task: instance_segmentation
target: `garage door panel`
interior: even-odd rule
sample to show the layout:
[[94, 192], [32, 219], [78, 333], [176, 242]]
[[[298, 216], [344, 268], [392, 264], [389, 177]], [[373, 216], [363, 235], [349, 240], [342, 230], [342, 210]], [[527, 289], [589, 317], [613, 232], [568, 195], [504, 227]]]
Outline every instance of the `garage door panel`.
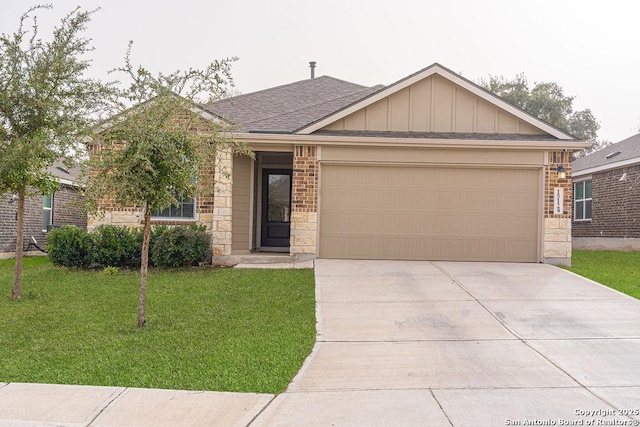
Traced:
[[[373, 238], [377, 236], [395, 236], [403, 238], [423, 237], [428, 239], [446, 236], [461, 238], [483, 237], [488, 236], [506, 238], [512, 237], [521, 238], [527, 238], [537, 232], [537, 226], [533, 224], [529, 216], [516, 216], [495, 218], [501, 225], [497, 231], [495, 225], [475, 215], [451, 214], [429, 215], [416, 214], [410, 215], [400, 212], [396, 213], [392, 212], [369, 215], [364, 211], [344, 213], [339, 215], [332, 214], [322, 220], [333, 232], [323, 232], [322, 235], [327, 237], [333, 234], [337, 237], [346, 235], [353, 236], [367, 236]], [[398, 215], [402, 215], [402, 221], [398, 220]]]
[[536, 261], [539, 206], [539, 171], [535, 169], [517, 169], [323, 165], [321, 182], [320, 257], [333, 258], [465, 260]]
[[513, 238], [502, 240], [472, 239], [468, 238], [459, 239], [445, 238], [434, 238], [428, 239], [411, 237], [407, 238], [378, 236], [374, 238], [370, 236], [361, 236], [361, 238], [350, 239], [344, 245], [342, 237], [337, 237], [334, 242], [329, 236], [326, 242], [336, 248], [332, 258], [366, 259], [440, 260], [490, 261], [530, 262], [535, 255], [535, 249], [532, 249], [529, 240], [520, 240]]

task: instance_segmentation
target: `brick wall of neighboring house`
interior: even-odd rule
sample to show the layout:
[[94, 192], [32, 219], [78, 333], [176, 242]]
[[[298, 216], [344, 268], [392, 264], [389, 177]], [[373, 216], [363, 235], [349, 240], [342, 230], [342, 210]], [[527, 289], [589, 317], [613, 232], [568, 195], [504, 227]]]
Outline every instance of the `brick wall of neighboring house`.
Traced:
[[83, 228], [87, 228], [87, 217], [82, 208], [82, 204], [84, 203], [84, 197], [78, 195], [78, 190], [73, 187], [66, 185], [61, 185], [59, 189], [53, 196], [53, 213], [52, 222], [54, 226], [69, 225], [74, 225]]
[[318, 201], [318, 171], [317, 146], [294, 146], [292, 193], [292, 204], [290, 254], [315, 254], [317, 250], [317, 225], [318, 217], [317, 213]]
[[[570, 264], [571, 253], [572, 249], [571, 240], [572, 197], [571, 162], [572, 152], [548, 152], [548, 163], [545, 170], [544, 211], [544, 231], [543, 254], [546, 261], [562, 264]], [[554, 188], [563, 188], [562, 214], [554, 214]], [[566, 179], [558, 179], [557, 167], [561, 165], [565, 168], [567, 175]]]
[[[626, 238], [640, 238], [640, 164], [626, 167], [594, 174], [592, 178], [592, 219], [585, 221], [573, 221], [573, 237]], [[628, 174], [624, 181], [619, 181], [624, 173]]]
[[[60, 188], [53, 196], [53, 225], [60, 225], [70, 224], [86, 228], [86, 217], [79, 208], [75, 207], [69, 203], [77, 196], [77, 189], [62, 184]], [[38, 194], [25, 199], [24, 240], [23, 248], [26, 250], [33, 235], [41, 248], [45, 247], [46, 234], [43, 230], [43, 196]], [[16, 245], [16, 224], [17, 202], [9, 203], [7, 195], [5, 193], [0, 201], [0, 253], [15, 253]], [[28, 250], [37, 251], [33, 246]]]

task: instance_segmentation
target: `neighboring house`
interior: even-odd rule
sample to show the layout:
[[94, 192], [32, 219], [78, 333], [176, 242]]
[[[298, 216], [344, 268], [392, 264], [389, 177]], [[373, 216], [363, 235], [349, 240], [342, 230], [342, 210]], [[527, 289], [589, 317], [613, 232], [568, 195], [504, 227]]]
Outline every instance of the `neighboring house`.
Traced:
[[584, 157], [574, 160], [573, 165], [573, 177], [575, 193], [574, 200], [574, 215], [572, 232], [575, 249], [608, 250], [640, 250], [640, 133]]
[[[215, 117], [236, 125], [236, 139], [246, 142], [255, 153], [255, 158], [228, 155], [217, 167], [233, 171], [230, 178], [216, 172], [218, 187], [213, 201], [183, 200], [179, 207], [154, 214], [154, 223], [202, 223], [208, 226], [212, 236], [215, 263], [233, 264], [240, 255], [260, 251], [284, 252], [299, 259], [314, 258], [543, 262], [569, 264], [571, 255], [572, 186], [570, 178], [559, 178], [558, 167], [571, 171], [571, 153], [588, 146], [567, 133], [527, 113], [436, 63], [391, 85], [367, 87], [326, 76], [301, 81], [223, 100], [204, 106]], [[139, 225], [139, 212], [112, 209], [103, 217], [90, 221], [90, 228], [100, 223]]]
[[[24, 249], [30, 251], [38, 251], [31, 243], [34, 238], [40, 248], [44, 249], [47, 231], [53, 227], [68, 224], [76, 225], [80, 227], [86, 228], [87, 222], [86, 216], [75, 201], [82, 202], [78, 197], [78, 190], [79, 186], [78, 177], [80, 171], [78, 167], [68, 169], [62, 162], [58, 162], [49, 168], [49, 172], [56, 177], [59, 183], [59, 189], [52, 195], [36, 195], [25, 198]], [[0, 199], [0, 257], [11, 257], [15, 255], [16, 243], [17, 195], [4, 193]]]

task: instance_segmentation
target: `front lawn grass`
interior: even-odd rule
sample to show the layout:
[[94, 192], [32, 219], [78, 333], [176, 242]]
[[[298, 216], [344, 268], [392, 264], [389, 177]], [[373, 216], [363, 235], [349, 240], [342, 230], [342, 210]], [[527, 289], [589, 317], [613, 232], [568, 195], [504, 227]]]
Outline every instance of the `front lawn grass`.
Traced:
[[586, 277], [631, 296], [640, 299], [640, 252], [591, 251], [579, 250], [572, 251], [572, 267], [567, 269], [580, 275]]
[[147, 327], [140, 329], [136, 327], [139, 278], [138, 272], [121, 271], [109, 276], [98, 271], [79, 271], [53, 267], [47, 258], [25, 258], [22, 301], [10, 299], [13, 276], [13, 260], [0, 260], [0, 382], [54, 383], [198, 390], [275, 393], [283, 391], [310, 352], [315, 340], [314, 280], [312, 270], [241, 270], [229, 269], [151, 270], [149, 277], [147, 300]]

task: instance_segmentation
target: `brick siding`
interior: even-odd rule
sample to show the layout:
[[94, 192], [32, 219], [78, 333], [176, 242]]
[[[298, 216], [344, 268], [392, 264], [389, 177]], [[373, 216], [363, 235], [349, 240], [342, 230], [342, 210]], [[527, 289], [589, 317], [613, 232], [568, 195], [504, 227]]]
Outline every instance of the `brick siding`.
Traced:
[[[570, 219], [572, 214], [572, 194], [573, 190], [572, 186], [572, 182], [570, 178], [562, 179], [558, 178], [557, 168], [561, 165], [566, 169], [567, 177], [571, 177], [571, 159], [572, 153], [568, 152], [550, 152], [548, 164], [545, 170], [545, 181], [547, 184], [545, 190], [545, 204], [544, 208], [545, 214], [545, 218], [563, 218]], [[563, 210], [563, 214], [554, 214], [554, 188], [564, 188]]]
[[[199, 172], [198, 177], [198, 183], [201, 183], [196, 194], [196, 204], [195, 209], [198, 214], [206, 214], [202, 216], [208, 219], [214, 211], [214, 175], [215, 165], [213, 165]], [[125, 213], [127, 218], [136, 218], [136, 220], [126, 225], [133, 226], [140, 226], [140, 215], [142, 208], [137, 206], [127, 206], [125, 207], [116, 205], [112, 199], [105, 198], [98, 201], [98, 210], [102, 212], [121, 213]], [[202, 133], [211, 131], [211, 129], [203, 119], [198, 119], [190, 123], [189, 131]], [[152, 223], [158, 225], [180, 225], [199, 222], [203, 221], [165, 220], [160, 220], [152, 219]], [[100, 149], [100, 144], [90, 144], [88, 148], [92, 155], [99, 153]], [[185, 114], [176, 117], [176, 122], [183, 124], [189, 121]], [[102, 222], [92, 218], [90, 228], [94, 227], [96, 223]]]
[[[72, 202], [77, 196], [77, 189], [62, 184], [59, 189], [53, 196], [53, 216], [52, 221], [54, 225], [61, 225], [70, 224], [85, 228], [87, 224], [86, 216], [80, 208], [83, 200], [79, 198], [77, 208]], [[25, 199], [24, 242], [23, 246], [26, 251], [33, 235], [41, 249], [45, 246], [46, 235], [43, 231], [43, 195], [34, 195]], [[7, 195], [3, 194], [0, 200], [0, 253], [14, 253], [16, 248], [16, 224], [17, 202], [9, 203]], [[32, 246], [29, 250], [36, 250]]]
[[317, 250], [317, 231], [318, 183], [318, 175], [317, 146], [294, 146], [293, 169], [292, 198], [291, 232], [290, 249], [291, 255], [302, 254], [315, 254]]
[[[570, 265], [572, 247], [571, 236], [572, 194], [571, 165], [571, 152], [558, 151], [549, 153], [545, 170], [544, 209], [544, 230], [543, 253], [544, 261], [557, 264]], [[554, 188], [563, 188], [562, 214], [554, 214]], [[567, 178], [559, 179], [557, 170], [558, 166], [563, 166], [567, 174]]]
[[[588, 221], [572, 221], [572, 233], [574, 237], [634, 238], [640, 238], [640, 165], [635, 165], [598, 173], [592, 175], [592, 219]], [[619, 181], [624, 173], [628, 174], [625, 181]]]
[[292, 205], [292, 212], [317, 212], [318, 175], [317, 146], [296, 146], [293, 161]]

